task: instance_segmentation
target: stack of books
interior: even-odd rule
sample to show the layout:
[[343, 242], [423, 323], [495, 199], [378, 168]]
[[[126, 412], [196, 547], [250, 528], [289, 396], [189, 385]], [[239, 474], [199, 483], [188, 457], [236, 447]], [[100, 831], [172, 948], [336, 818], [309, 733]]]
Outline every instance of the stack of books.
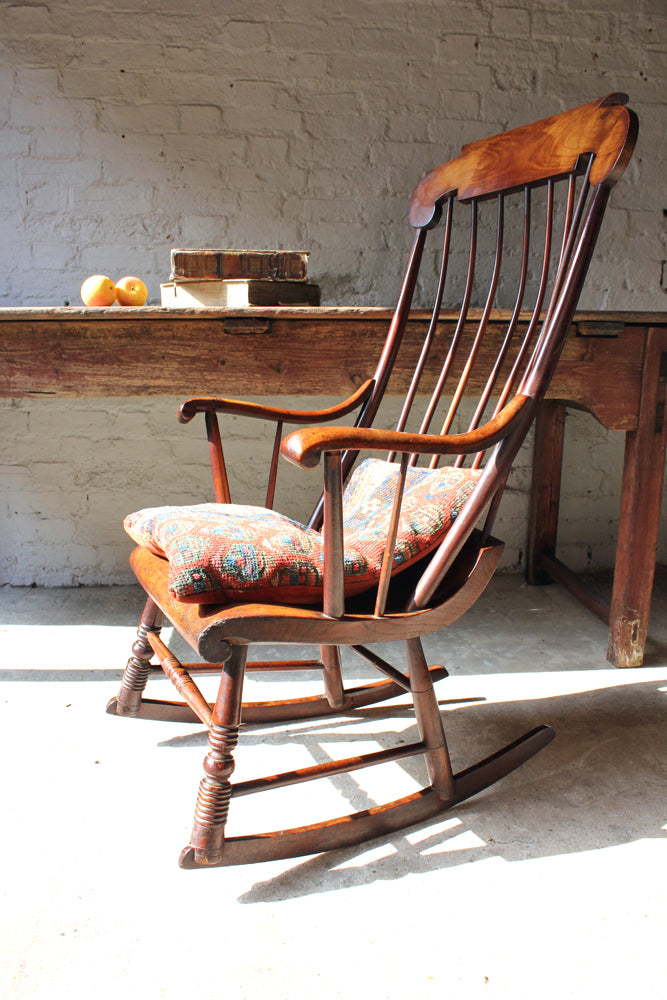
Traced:
[[161, 305], [182, 308], [201, 306], [218, 307], [275, 306], [318, 306], [320, 302], [320, 287], [307, 281], [307, 253], [292, 251], [259, 251], [211, 249], [173, 249], [171, 253], [171, 270], [169, 283], [161, 284]]

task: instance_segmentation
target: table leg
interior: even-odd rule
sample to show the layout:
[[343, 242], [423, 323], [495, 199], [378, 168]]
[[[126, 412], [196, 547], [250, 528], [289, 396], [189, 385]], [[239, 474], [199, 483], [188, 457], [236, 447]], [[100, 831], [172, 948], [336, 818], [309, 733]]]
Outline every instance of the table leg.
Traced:
[[652, 328], [648, 333], [644, 363], [638, 429], [626, 434], [618, 539], [611, 607], [609, 642], [607, 656], [610, 662], [619, 667], [639, 666], [643, 663], [654, 577], [663, 484], [667, 427], [665, 415], [665, 391], [667, 379], [667, 336], [664, 330]]

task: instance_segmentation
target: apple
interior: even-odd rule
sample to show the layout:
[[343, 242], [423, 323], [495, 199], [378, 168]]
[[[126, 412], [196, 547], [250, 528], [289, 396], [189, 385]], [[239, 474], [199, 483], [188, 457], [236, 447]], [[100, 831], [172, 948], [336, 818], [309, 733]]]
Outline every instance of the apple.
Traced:
[[148, 295], [147, 288], [143, 281], [134, 276], [125, 276], [116, 282], [116, 299], [121, 306], [141, 306], [145, 304]]
[[94, 307], [101, 306], [111, 306], [116, 300], [116, 287], [113, 281], [108, 277], [101, 275], [92, 275], [83, 282], [80, 293], [83, 301], [85, 305]]

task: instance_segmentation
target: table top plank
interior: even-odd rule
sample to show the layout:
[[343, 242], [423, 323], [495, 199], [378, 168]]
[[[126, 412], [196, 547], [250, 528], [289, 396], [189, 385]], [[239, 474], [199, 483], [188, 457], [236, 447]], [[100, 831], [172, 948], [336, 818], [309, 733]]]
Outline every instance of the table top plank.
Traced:
[[[392, 310], [374, 307], [275, 307], [244, 309], [170, 309], [152, 307], [95, 309], [72, 307], [0, 309], [0, 395], [11, 398], [223, 395], [239, 398], [262, 395], [347, 395], [372, 373], [383, 344]], [[649, 328], [667, 325], [666, 313], [577, 312], [548, 395], [588, 410], [607, 428], [630, 431], [636, 427], [645, 341]], [[399, 364], [390, 384], [390, 392], [398, 395], [405, 391], [411, 364], [415, 362], [430, 315], [426, 310], [415, 310], [405, 333], [406, 359]], [[489, 327], [489, 350], [494, 352], [507, 324], [509, 312], [493, 312]], [[441, 317], [443, 345], [456, 316], [443, 310]], [[464, 337], [474, 336], [479, 313], [471, 311]], [[470, 392], [478, 388], [473, 378]]]

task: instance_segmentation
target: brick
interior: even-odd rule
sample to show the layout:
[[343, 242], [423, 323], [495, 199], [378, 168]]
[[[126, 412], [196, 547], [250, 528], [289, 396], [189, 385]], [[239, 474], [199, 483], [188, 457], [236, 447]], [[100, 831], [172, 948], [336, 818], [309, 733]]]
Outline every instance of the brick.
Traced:
[[269, 47], [269, 31], [266, 23], [262, 21], [256, 22], [249, 20], [231, 20], [223, 28], [221, 41], [224, 47], [235, 52], [243, 51], [255, 53]]
[[662, 48], [648, 48], [646, 52], [646, 74], [649, 79], [656, 77], [663, 81], [667, 78], [667, 39], [666, 37]]
[[154, 133], [179, 132], [179, 113], [177, 107], [157, 104], [144, 104], [136, 106], [123, 105], [103, 107], [99, 117], [99, 127], [103, 130], [113, 131], [118, 134], [143, 133]]
[[79, 158], [68, 164], [66, 168], [59, 164], [55, 167], [52, 160], [44, 160], [31, 157], [21, 161], [19, 166], [20, 181], [29, 187], [57, 180], [69, 185], [84, 186], [98, 181], [102, 175], [101, 167], [98, 161]]
[[568, 40], [568, 44], [559, 47], [556, 66], [560, 68], [575, 68], [597, 74], [615, 71], [627, 72], [632, 67], [627, 51], [616, 46], [607, 45], [596, 39], [581, 39], [576, 37]]
[[25, 96], [19, 92], [15, 92], [10, 101], [10, 125], [23, 129], [30, 128], [50, 128], [55, 122], [59, 128], [76, 130], [77, 124], [77, 110], [70, 102], [54, 97], [48, 97], [39, 101]]
[[112, 69], [118, 73], [135, 71], [143, 74], [149, 66], [155, 71], [168, 68], [164, 46], [156, 40], [155, 32], [149, 38], [128, 38], [126, 32], [124, 37], [115, 38], [94, 34], [84, 39], [75, 59], [70, 62], [74, 68]]
[[287, 71], [286, 81], [294, 81], [298, 87], [303, 85], [303, 81], [310, 80], [325, 79], [327, 75], [326, 61], [318, 54], [312, 53], [295, 52], [294, 54], [289, 54], [286, 65]]
[[561, 41], [573, 37], [590, 39], [592, 41], [607, 41], [611, 39], [615, 22], [608, 9], [595, 11], [590, 9], [573, 12], [563, 5], [562, 7], [555, 6], [545, 10], [532, 10], [530, 15], [531, 35], [536, 38], [551, 39]]
[[33, 155], [41, 160], [49, 161], [60, 160], [67, 162], [71, 162], [72, 157], [80, 157], [82, 150], [80, 133], [73, 133], [69, 130], [59, 130], [53, 129], [46, 132], [40, 132], [33, 141], [32, 148]]
[[308, 20], [305, 16], [298, 20], [285, 18], [272, 22], [269, 29], [272, 42], [278, 50], [282, 51], [311, 54], [316, 53], [324, 57], [328, 53], [345, 51], [352, 47], [352, 31], [348, 25], [340, 25], [333, 31], [326, 18]]
[[[194, 73], [207, 74], [207, 89], [206, 96], [210, 100], [215, 96], [220, 87], [221, 80], [217, 75], [212, 77], [210, 71], [211, 63], [214, 58], [209, 48], [204, 41], [198, 45], [174, 42], [165, 46], [164, 72], [155, 81], [158, 85], [158, 90], [164, 98], [164, 86], [168, 79], [175, 84], [171, 94], [172, 98], [191, 99], [189, 91], [189, 76]], [[215, 62], [222, 61], [222, 55], [220, 51]]]
[[494, 6], [492, 10], [490, 33], [491, 37], [518, 38], [525, 39], [530, 33], [530, 26], [531, 16], [528, 10], [517, 7]]
[[27, 203], [32, 214], [48, 214], [65, 212], [69, 205], [69, 190], [67, 186], [57, 183], [48, 183], [35, 188], [27, 192]]
[[250, 112], [258, 108], [274, 107], [277, 89], [274, 82], [265, 80], [241, 80], [235, 82], [233, 88], [230, 88], [229, 99], [226, 107], [242, 108]]
[[60, 75], [62, 92], [65, 97], [90, 99], [92, 93], [99, 100], [117, 100], [123, 98], [137, 97], [141, 95], [142, 76], [138, 72], [130, 73], [124, 73], [112, 68], [101, 70], [92, 69], [88, 66], [74, 69], [65, 68]]
[[[489, 67], [494, 65], [493, 74], [496, 90], [500, 90], [505, 95], [520, 92], [535, 95], [543, 66], [554, 66], [557, 56], [556, 46], [547, 43], [513, 39], [505, 42], [502, 46], [503, 56], [502, 60], [497, 60], [495, 53], [498, 43], [491, 38], [480, 41], [479, 50], [479, 59]], [[515, 112], [510, 99], [506, 103], [511, 112]]]
[[277, 134], [287, 136], [301, 129], [301, 118], [299, 114], [294, 112], [276, 110], [268, 103], [263, 105], [254, 107], [228, 108], [224, 113], [224, 126], [228, 129], [239, 134], [249, 135], [266, 134]]
[[349, 52], [333, 53], [327, 57], [329, 75], [337, 79], [348, 81], [375, 81], [384, 77], [388, 59], [383, 52], [361, 54]]
[[249, 136], [243, 147], [243, 155], [236, 158], [239, 166], [250, 164], [255, 170], [262, 167], [274, 171], [279, 167], [282, 171], [288, 156], [289, 146], [289, 138], [282, 136]]
[[82, 43], [78, 43], [71, 37], [60, 36], [48, 33], [34, 34], [22, 32], [11, 37], [2, 35], [5, 49], [15, 64], [49, 67], [57, 66], [68, 61], [75, 56]]
[[60, 274], [74, 263], [76, 259], [76, 249], [71, 245], [60, 243], [54, 243], [42, 242], [38, 247], [32, 246], [31, 251], [33, 258], [44, 262], [43, 265], [46, 270], [53, 270]]
[[12, 172], [14, 176], [11, 184], [0, 183], [0, 218], [0, 223], [3, 227], [3, 232], [9, 233], [20, 228], [24, 211], [27, 205], [26, 193], [20, 190], [15, 179], [18, 174], [18, 170]]
[[435, 37], [430, 37], [430, 33], [423, 35], [410, 31], [388, 32], [384, 25], [374, 24], [372, 26], [362, 27], [355, 30], [353, 38], [354, 50], [363, 57], [367, 54], [396, 58], [397, 57], [412, 58], [430, 62], [435, 56]]
[[649, 18], [660, 18], [665, 19], [665, 9], [662, 0], [642, 0], [642, 13]]
[[[193, 247], [197, 246], [208, 247], [217, 247], [219, 243], [223, 242], [222, 236], [227, 232], [228, 225], [224, 216], [212, 216], [208, 213], [199, 215], [199, 205], [196, 211], [190, 212], [183, 221], [181, 228], [181, 237], [177, 244]], [[167, 280], [168, 266], [161, 272], [163, 281]], [[177, 245], [175, 238], [172, 245]]]
[[180, 106], [180, 133], [204, 134], [208, 135], [215, 134], [221, 131], [223, 122], [223, 112], [220, 107], [213, 105], [184, 105]]
[[0, 22], [3, 36], [7, 38], [21, 38], [27, 35], [45, 33], [49, 33], [52, 29], [51, 13], [48, 4], [31, 4], [16, 3], [2, 5], [2, 14]]
[[478, 36], [488, 35], [490, 31], [490, 15], [492, 11], [492, 5], [476, 3], [469, 0], [448, 0], [447, 4], [437, 8], [435, 13], [426, 6], [412, 9], [410, 13], [410, 29], [418, 38], [435, 33], [440, 37], [448, 33], [459, 34], [472, 34]]
[[58, 72], [56, 68], [28, 67], [20, 67], [16, 70], [14, 82], [15, 89], [25, 98], [39, 101], [58, 94]]

